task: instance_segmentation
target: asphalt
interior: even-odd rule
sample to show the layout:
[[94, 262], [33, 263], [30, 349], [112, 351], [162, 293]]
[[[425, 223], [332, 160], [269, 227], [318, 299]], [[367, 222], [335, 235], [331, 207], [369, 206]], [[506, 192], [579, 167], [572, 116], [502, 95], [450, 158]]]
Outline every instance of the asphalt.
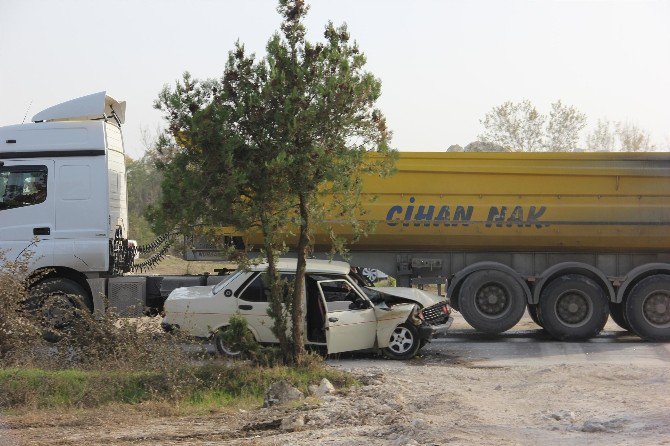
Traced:
[[573, 364], [598, 363], [605, 365], [612, 364], [623, 365], [627, 364], [644, 365], [668, 365], [670, 361], [670, 344], [646, 342], [628, 332], [616, 330], [602, 332], [599, 336], [583, 342], [562, 342], [552, 339], [542, 330], [514, 330], [495, 336], [486, 335], [467, 329], [451, 331], [446, 338], [433, 340], [422, 352], [422, 357], [428, 360], [435, 358], [450, 359], [488, 366]]

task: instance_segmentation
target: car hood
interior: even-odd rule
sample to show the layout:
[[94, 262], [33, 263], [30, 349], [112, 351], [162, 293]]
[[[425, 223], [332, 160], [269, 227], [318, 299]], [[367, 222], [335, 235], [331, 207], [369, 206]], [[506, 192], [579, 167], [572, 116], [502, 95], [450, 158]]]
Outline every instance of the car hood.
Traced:
[[398, 300], [404, 300], [418, 303], [425, 308], [446, 301], [445, 298], [433, 293], [429, 293], [419, 289], [406, 287], [372, 287], [371, 289], [382, 293], [382, 299], [385, 301], [390, 300], [394, 300], [394, 298], [401, 298]]

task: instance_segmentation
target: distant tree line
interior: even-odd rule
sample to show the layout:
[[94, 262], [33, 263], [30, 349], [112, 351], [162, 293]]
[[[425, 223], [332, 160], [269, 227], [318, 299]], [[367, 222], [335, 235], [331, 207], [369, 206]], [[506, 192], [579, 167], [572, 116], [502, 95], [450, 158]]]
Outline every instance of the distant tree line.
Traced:
[[565, 152], [586, 150], [591, 151], [627, 151], [634, 152], [655, 150], [656, 146], [652, 143], [650, 133], [630, 122], [612, 122], [606, 119], [599, 119], [596, 128], [585, 137], [584, 145], [580, 147], [580, 136], [587, 123], [587, 117], [574, 107], [563, 104], [560, 100], [554, 102], [548, 115], [542, 114], [528, 99], [520, 102], [509, 101], [495, 107], [480, 120], [484, 130], [478, 137], [481, 142], [499, 147], [507, 151], [536, 152], [540, 151]]

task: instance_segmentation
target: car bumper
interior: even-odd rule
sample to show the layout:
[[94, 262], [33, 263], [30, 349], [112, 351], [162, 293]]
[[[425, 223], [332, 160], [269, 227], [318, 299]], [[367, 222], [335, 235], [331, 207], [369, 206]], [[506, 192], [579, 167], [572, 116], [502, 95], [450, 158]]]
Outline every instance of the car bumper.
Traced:
[[424, 324], [419, 327], [420, 338], [426, 340], [430, 340], [434, 338], [441, 337], [445, 335], [453, 322], [453, 317], [449, 316], [448, 320], [444, 324], [436, 325], [432, 325]]
[[169, 333], [173, 332], [179, 328], [179, 325], [170, 323], [164, 320], [161, 323], [161, 327], [164, 331]]

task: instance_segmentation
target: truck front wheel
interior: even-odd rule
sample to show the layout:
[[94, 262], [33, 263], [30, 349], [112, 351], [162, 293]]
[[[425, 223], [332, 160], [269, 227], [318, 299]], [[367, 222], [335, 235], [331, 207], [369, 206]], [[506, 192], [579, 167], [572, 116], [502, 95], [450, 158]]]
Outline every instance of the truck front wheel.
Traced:
[[78, 311], [93, 312], [93, 306], [89, 294], [83, 287], [73, 280], [62, 278], [47, 278], [32, 286], [25, 306], [27, 310], [40, 315], [43, 330], [42, 337], [49, 342], [56, 342], [60, 340], [62, 333], [74, 330], [75, 320], [79, 318]]
[[670, 341], [670, 275], [655, 275], [642, 280], [632, 288], [626, 300], [625, 310], [626, 318], [633, 332], [645, 340], [656, 341]]
[[472, 273], [466, 278], [461, 287], [458, 298], [460, 311], [467, 322], [474, 328], [485, 333], [496, 334], [506, 331], [516, 325], [523, 315], [526, 307], [525, 294], [522, 287], [516, 279], [508, 274], [495, 270], [483, 270]]
[[609, 314], [608, 301], [602, 288], [592, 280], [582, 275], [568, 274], [555, 279], [542, 290], [539, 304], [541, 317], [545, 329], [553, 337], [560, 340], [579, 340], [588, 339], [596, 335], [604, 328]]

